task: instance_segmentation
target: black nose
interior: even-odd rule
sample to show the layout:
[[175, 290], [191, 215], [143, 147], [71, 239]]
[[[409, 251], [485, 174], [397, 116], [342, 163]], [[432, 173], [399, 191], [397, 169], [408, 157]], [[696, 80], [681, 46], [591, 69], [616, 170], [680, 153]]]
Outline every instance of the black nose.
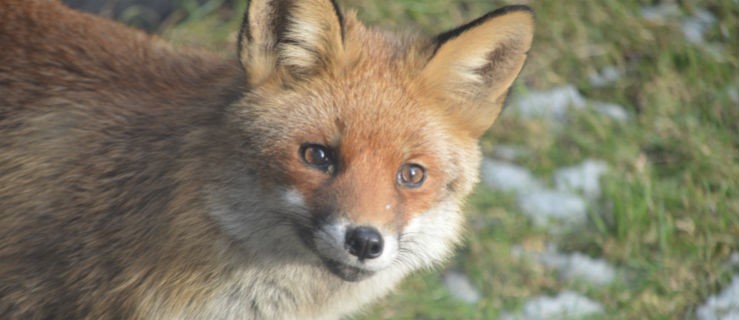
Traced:
[[383, 239], [380, 233], [374, 228], [361, 226], [347, 231], [345, 242], [345, 247], [349, 252], [351, 254], [359, 258], [359, 260], [378, 258], [382, 254], [383, 248]]

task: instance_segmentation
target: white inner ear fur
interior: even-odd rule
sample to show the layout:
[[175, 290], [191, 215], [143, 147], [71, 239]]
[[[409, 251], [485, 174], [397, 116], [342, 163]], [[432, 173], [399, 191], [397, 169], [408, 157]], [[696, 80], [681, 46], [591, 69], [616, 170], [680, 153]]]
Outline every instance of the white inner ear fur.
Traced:
[[250, 1], [249, 5], [248, 30], [251, 35], [251, 42], [244, 34], [240, 58], [246, 69], [251, 83], [256, 83], [260, 82], [273, 72], [275, 65], [275, 56], [272, 52], [276, 43], [275, 35], [273, 30], [267, 28], [273, 24], [269, 20], [274, 18], [274, 14], [271, 1]]
[[287, 39], [294, 40], [290, 42], [284, 42], [280, 44], [279, 49], [280, 63], [305, 69], [309, 69], [318, 64], [318, 57], [315, 52], [310, 51], [306, 46], [317, 46], [320, 42], [320, 26], [311, 21], [305, 21], [290, 17], [290, 27], [285, 35]]
[[286, 33], [284, 36], [287, 41], [280, 44], [279, 52], [282, 63], [303, 68], [310, 68], [314, 66], [318, 63], [318, 55], [328, 48], [321, 48], [330, 45], [330, 41], [324, 33], [333, 31], [330, 25], [333, 21], [323, 21], [327, 18], [325, 13], [317, 12], [315, 7], [301, 2], [295, 4], [294, 8], [288, 19], [289, 22]]
[[335, 10], [329, 1], [306, 1], [302, 2], [296, 2], [290, 11], [288, 19], [288, 26], [279, 46], [279, 63], [301, 69], [309, 70], [320, 65], [322, 59], [326, 60], [336, 58], [342, 44], [341, 35], [341, 24]]
[[278, 30], [273, 30], [274, 23], [270, 20], [277, 19], [273, 1], [253, 1], [249, 10], [249, 30], [253, 40], [249, 43], [244, 42], [242, 50], [241, 59], [247, 70], [250, 83], [257, 84], [274, 75], [278, 66], [287, 66], [291, 71], [310, 72], [322, 67], [321, 63], [331, 61], [338, 58], [342, 47], [342, 28], [339, 17], [330, 1], [297, 1], [291, 4], [286, 13], [287, 21], [283, 34], [277, 34]]

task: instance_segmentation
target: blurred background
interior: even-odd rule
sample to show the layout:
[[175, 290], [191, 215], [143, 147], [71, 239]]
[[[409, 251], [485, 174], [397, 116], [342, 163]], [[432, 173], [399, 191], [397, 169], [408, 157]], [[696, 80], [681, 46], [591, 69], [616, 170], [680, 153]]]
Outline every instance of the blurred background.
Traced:
[[[507, 4], [529, 4], [537, 13], [537, 32], [529, 60], [514, 89], [506, 111], [483, 139], [482, 181], [467, 205], [468, 239], [453, 260], [435, 270], [422, 272], [406, 280], [397, 292], [371, 307], [358, 319], [739, 319], [739, 0], [688, 1], [630, 0], [571, 1], [421, 0], [342, 1], [342, 8], [356, 10], [365, 23], [389, 30], [411, 29], [431, 36]], [[246, 5], [246, 0], [64, 0], [71, 5], [147, 30], [181, 45], [207, 48], [234, 57], [236, 33]]]

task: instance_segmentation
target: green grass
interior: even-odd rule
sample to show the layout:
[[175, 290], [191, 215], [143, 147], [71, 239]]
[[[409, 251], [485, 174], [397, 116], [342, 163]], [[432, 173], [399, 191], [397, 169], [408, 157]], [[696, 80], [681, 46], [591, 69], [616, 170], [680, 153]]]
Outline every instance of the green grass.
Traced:
[[[731, 252], [739, 252], [739, 106], [729, 98], [728, 89], [739, 87], [739, 3], [729, 0], [706, 1], [704, 5], [719, 19], [705, 37], [724, 48], [719, 54], [684, 41], [677, 18], [653, 23], [640, 17], [640, 7], [653, 1], [531, 1], [537, 13], [537, 32], [529, 63], [520, 78], [516, 92], [522, 92], [525, 88], [542, 89], [573, 82], [586, 97], [625, 105], [633, 117], [625, 124], [586, 112], [571, 117], [565, 129], [552, 132], [547, 121], [502, 117], [481, 143], [486, 153], [497, 143], [523, 145], [533, 152], [518, 163], [545, 177], [556, 168], [577, 163], [589, 157], [607, 161], [612, 171], [602, 179], [603, 195], [590, 210], [591, 222], [582, 230], [553, 235], [535, 227], [519, 213], [511, 196], [479, 187], [466, 209], [470, 223], [466, 244], [446, 267], [465, 271], [485, 297], [476, 305], [467, 305], [454, 300], [441, 283], [439, 272], [422, 272], [406, 280], [397, 292], [373, 306], [360, 319], [491, 319], [522, 304], [529, 296], [554, 293], [564, 288], [575, 288], [605, 305], [605, 319], [658, 319], [691, 318], [697, 305], [721, 288], [737, 268], [726, 263]], [[467, 0], [459, 1], [426, 0], [362, 1], [344, 0], [344, 8], [355, 8], [364, 21], [388, 29], [415, 28], [428, 33], [443, 31], [512, 1]], [[619, 268], [621, 280], [600, 289], [561, 281], [552, 271], [510, 254], [513, 245], [536, 250], [551, 242], [557, 243], [563, 251], [579, 251], [605, 259]], [[243, 3], [232, 8], [183, 6], [191, 18], [165, 31], [165, 37], [179, 43], [215, 48], [226, 55], [232, 55]], [[587, 81], [589, 72], [614, 65], [626, 74], [607, 88], [593, 88]], [[689, 13], [696, 8], [687, 3], [680, 8]]]

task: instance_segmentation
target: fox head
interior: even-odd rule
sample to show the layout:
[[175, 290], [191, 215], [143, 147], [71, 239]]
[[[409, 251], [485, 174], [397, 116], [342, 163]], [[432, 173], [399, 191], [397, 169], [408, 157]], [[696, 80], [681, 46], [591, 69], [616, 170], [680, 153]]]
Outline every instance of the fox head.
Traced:
[[528, 7], [516, 6], [499, 9], [467, 24], [431, 38], [386, 33], [362, 26], [352, 14], [343, 15], [332, 0], [251, 0], [238, 40], [239, 58], [246, 75], [248, 89], [241, 100], [228, 109], [228, 125], [238, 137], [239, 156], [234, 156], [225, 176], [226, 190], [217, 190], [215, 218], [228, 233], [239, 242], [247, 254], [267, 254], [284, 259], [301, 256], [347, 281], [359, 281], [387, 269], [405, 272], [431, 265], [447, 256], [460, 237], [462, 220], [459, 207], [477, 181], [480, 153], [477, 140], [499, 115], [510, 87], [523, 66], [532, 41], [534, 16]]

